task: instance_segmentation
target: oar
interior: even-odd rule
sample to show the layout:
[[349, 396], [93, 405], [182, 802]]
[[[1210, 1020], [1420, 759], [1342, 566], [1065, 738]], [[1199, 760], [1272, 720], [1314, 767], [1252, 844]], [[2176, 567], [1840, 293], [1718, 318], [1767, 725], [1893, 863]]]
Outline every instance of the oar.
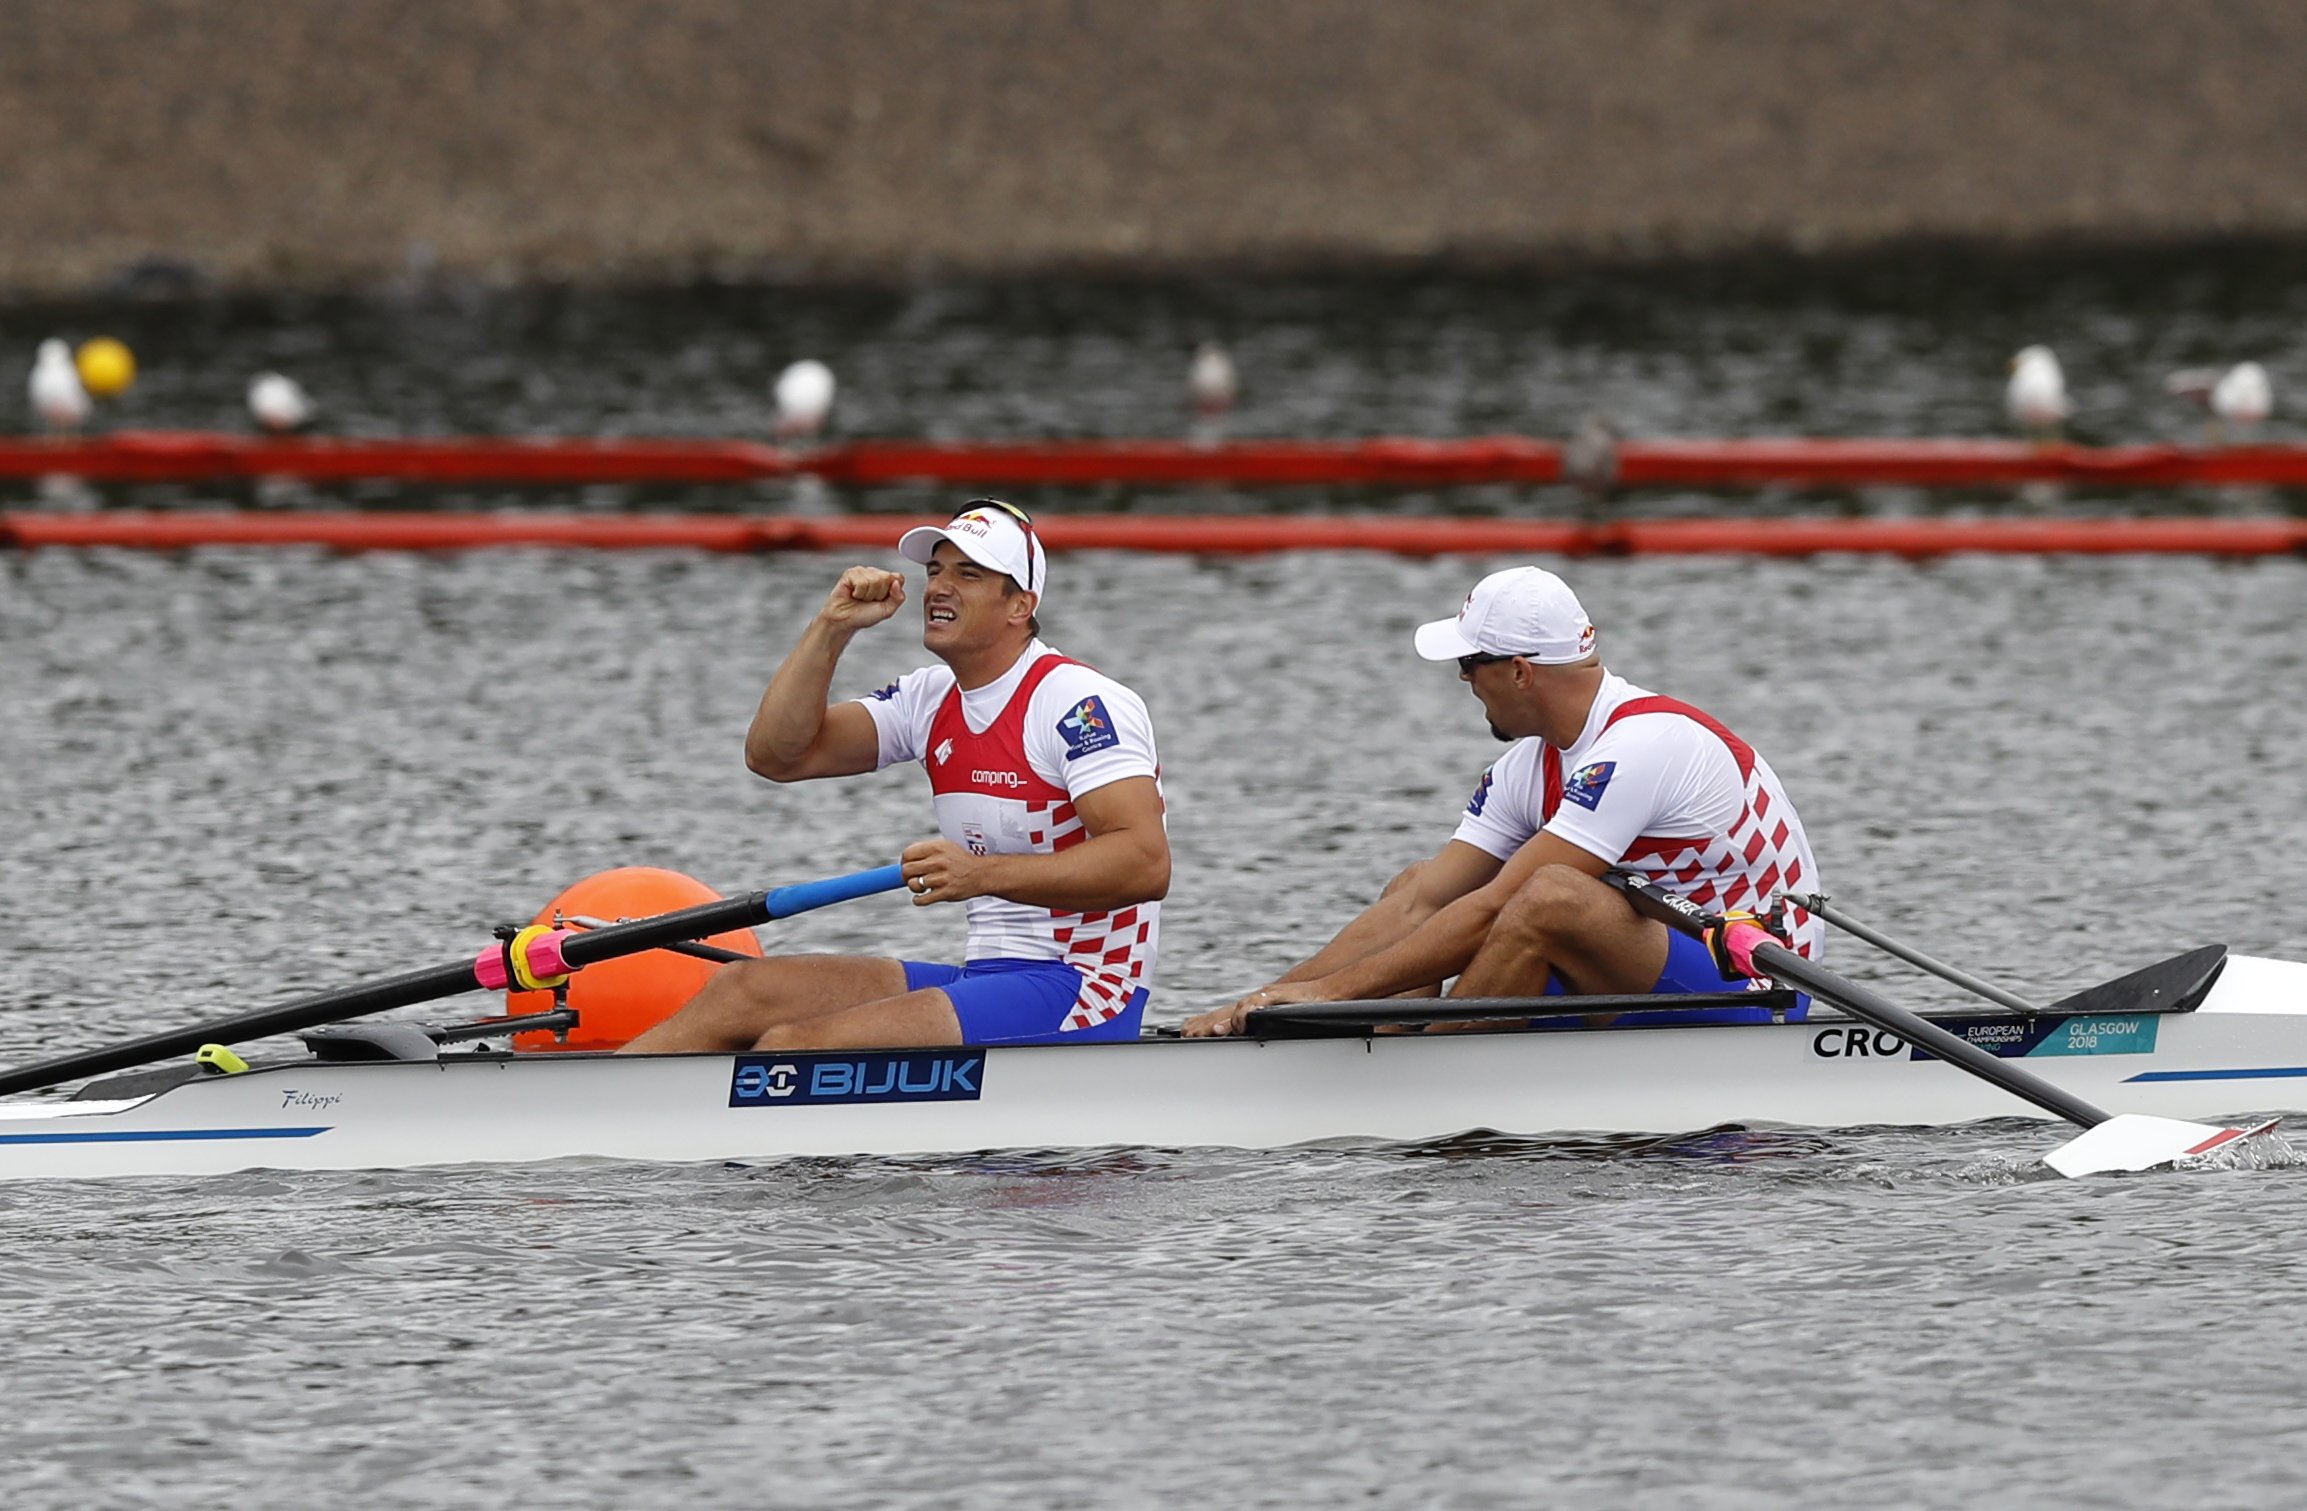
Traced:
[[[666, 952], [721, 964], [738, 963], [758, 957], [708, 944], [688, 942], [675, 942], [658, 947]], [[585, 915], [569, 915], [564, 921], [567, 925], [584, 930], [596, 930], [611, 926], [613, 921]]]
[[[511, 943], [447, 965], [329, 991], [278, 1005], [0, 1073], [0, 1095], [41, 1088], [192, 1052], [209, 1043], [237, 1043], [438, 999], [468, 990], [501, 988], [512, 974]], [[585, 932], [555, 931], [540, 934], [525, 946], [525, 967], [534, 975], [556, 975], [604, 960], [791, 916], [831, 904], [901, 887], [901, 866], [890, 866], [757, 892]]]
[[2017, 995], [1883, 934], [1832, 905], [1825, 893], [1792, 896], [1794, 903], [1844, 931], [1920, 969], [1984, 999], [2028, 1016], [2040, 1015], [2042, 1009]]
[[2044, 1157], [2044, 1164], [2069, 1177], [2109, 1171], [2143, 1170], [2204, 1153], [2274, 1128], [2273, 1122], [2245, 1130], [2135, 1114], [2111, 1115], [1854, 983], [1848, 982], [1785, 947], [1755, 923], [1709, 914], [1695, 904], [1629, 872], [1613, 871], [1605, 879], [1622, 890], [1638, 912], [1705, 942], [1740, 973], [1794, 985], [2087, 1131]]

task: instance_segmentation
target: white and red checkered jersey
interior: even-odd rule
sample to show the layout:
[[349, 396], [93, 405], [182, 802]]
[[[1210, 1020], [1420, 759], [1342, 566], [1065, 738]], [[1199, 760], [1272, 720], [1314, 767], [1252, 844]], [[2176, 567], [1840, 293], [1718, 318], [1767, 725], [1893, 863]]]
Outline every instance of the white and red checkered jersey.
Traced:
[[[1484, 774], [1454, 836], [1504, 861], [1541, 829], [1712, 910], [1766, 911], [1779, 894], [1820, 890], [1818, 869], [1796, 810], [1767, 762], [1735, 734], [1701, 711], [1607, 674], [1578, 739], [1561, 751], [1534, 736], [1519, 741]], [[1799, 953], [1814, 960], [1822, 958], [1825, 925], [1806, 910], [1787, 905], [1779, 915]]]
[[[948, 666], [924, 667], [862, 699], [879, 732], [878, 768], [919, 759], [930, 777], [939, 829], [945, 838], [979, 855], [1062, 852], [1088, 838], [1074, 803], [1080, 796], [1115, 781], [1142, 776], [1160, 780], [1150, 716], [1133, 690], [1035, 640], [1008, 673], [984, 687], [962, 691]], [[1085, 984], [1065, 1027], [1091, 1027], [1122, 1011], [1134, 991], [1150, 988], [1158, 941], [1160, 904], [1151, 901], [1112, 911], [1068, 912], [988, 896], [969, 899], [967, 959], [1062, 960], [1080, 970]]]

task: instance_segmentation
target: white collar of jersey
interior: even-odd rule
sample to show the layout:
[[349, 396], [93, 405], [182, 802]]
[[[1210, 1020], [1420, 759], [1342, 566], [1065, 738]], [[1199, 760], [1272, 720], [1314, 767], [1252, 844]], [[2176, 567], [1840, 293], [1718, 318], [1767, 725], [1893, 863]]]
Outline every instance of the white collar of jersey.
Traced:
[[1056, 653], [1037, 637], [1032, 640], [1014, 664], [993, 681], [973, 689], [960, 689], [965, 719], [973, 733], [982, 733], [1008, 704], [1030, 669], [1044, 657]]

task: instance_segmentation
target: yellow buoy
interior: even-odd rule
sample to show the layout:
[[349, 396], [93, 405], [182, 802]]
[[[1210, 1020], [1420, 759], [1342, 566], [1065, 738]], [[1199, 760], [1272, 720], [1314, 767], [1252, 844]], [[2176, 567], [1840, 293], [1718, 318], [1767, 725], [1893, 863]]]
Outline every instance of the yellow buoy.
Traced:
[[82, 384], [90, 395], [102, 398], [116, 397], [131, 387], [136, 375], [136, 364], [133, 354], [124, 343], [110, 337], [98, 337], [83, 343], [75, 353], [75, 362]]

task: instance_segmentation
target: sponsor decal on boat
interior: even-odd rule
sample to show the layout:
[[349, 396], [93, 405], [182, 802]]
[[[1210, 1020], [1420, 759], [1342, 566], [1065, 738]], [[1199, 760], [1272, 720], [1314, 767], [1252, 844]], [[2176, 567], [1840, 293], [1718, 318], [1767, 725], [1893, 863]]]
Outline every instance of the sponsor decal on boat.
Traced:
[[[1965, 1022], [1940, 1021], [1939, 1027], [2000, 1058], [2039, 1058], [2124, 1054], [2151, 1054], [2155, 1050], [2159, 1018], [2147, 1015], [1984, 1019]], [[1812, 1036], [1811, 1047], [1813, 1058], [1848, 1060], [1901, 1058], [1919, 1060], [1935, 1058], [1894, 1033], [1858, 1024], [1839, 1024], [1821, 1028]]]
[[816, 1105], [885, 1102], [976, 1100], [980, 1097], [984, 1063], [982, 1052], [913, 1052], [895, 1053], [833, 1053], [738, 1056], [733, 1070], [729, 1099], [730, 1107]]
[[1974, 1024], [1958, 1031], [2001, 1057], [2051, 1057], [2120, 1054], [2151, 1054], [2155, 1050], [2159, 1017], [2149, 1016], [2088, 1016]]

